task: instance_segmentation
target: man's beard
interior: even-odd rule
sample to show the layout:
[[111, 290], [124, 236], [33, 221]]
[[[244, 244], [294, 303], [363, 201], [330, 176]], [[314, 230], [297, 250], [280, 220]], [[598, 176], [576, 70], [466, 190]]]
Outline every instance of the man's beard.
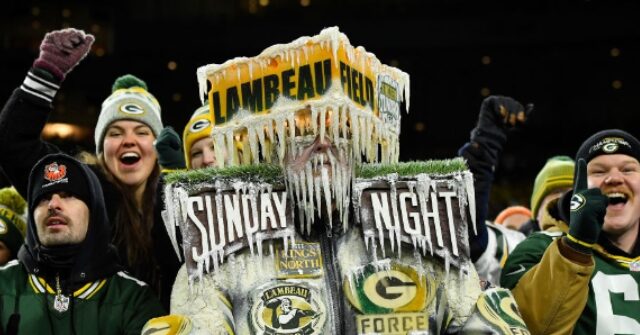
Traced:
[[[290, 198], [295, 200], [297, 205], [299, 230], [302, 234], [310, 234], [313, 221], [317, 217], [326, 217], [331, 228], [333, 224], [332, 219], [334, 210], [338, 212], [338, 217], [341, 221], [343, 228], [346, 229], [350, 202], [352, 171], [352, 153], [351, 146], [348, 140], [340, 139], [337, 144], [332, 144], [330, 149], [320, 153], [313, 152], [308, 157], [304, 157], [286, 165], [287, 188]], [[293, 157], [300, 158], [313, 142], [315, 136], [311, 137], [296, 138], [297, 144], [288, 148], [295, 148], [295, 152], [290, 153]]]

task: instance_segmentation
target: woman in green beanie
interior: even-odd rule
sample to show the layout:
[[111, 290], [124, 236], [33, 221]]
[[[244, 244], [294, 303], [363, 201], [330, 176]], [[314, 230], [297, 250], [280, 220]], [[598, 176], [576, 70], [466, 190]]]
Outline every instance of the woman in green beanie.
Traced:
[[[164, 206], [159, 195], [162, 190], [159, 165], [153, 145], [163, 128], [160, 105], [142, 80], [130, 75], [117, 78], [113, 86], [111, 95], [104, 100], [95, 130], [95, 154], [90, 161], [101, 182], [112, 229], [112, 241], [118, 249], [120, 260], [132, 275], [151, 285], [158, 293], [164, 305], [168, 308], [171, 286], [180, 264], [177, 247], [172, 244], [160, 214]], [[27, 194], [27, 177], [32, 166], [46, 154], [59, 151], [55, 146], [40, 140], [40, 134], [52, 109], [51, 103], [64, 78], [88, 53], [93, 42], [93, 37], [79, 30], [70, 28], [48, 33], [41, 45], [40, 54], [20, 88], [16, 89], [0, 113], [0, 164], [15, 187], [23, 195]]]

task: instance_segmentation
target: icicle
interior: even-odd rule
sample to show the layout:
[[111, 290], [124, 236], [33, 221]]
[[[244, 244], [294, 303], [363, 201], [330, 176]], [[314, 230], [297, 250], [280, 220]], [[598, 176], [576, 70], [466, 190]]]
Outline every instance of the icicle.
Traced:
[[290, 145], [290, 149], [293, 153], [294, 152], [296, 151], [295, 130], [295, 117], [294, 113], [290, 113], [288, 118], [289, 130], [289, 137], [291, 140], [289, 141]]
[[445, 270], [446, 275], [448, 278], [450, 271], [450, 255], [448, 250], [445, 250], [444, 256]]
[[[257, 136], [259, 141], [260, 149], [261, 154], [262, 152], [262, 157], [266, 160], [269, 155], [269, 153], [266, 146], [265, 139], [265, 133], [264, 128], [265, 128], [263, 124], [261, 124], [256, 127]], [[254, 157], [258, 157], [258, 153], [256, 152]]]
[[339, 111], [337, 107], [338, 106], [332, 106], [331, 109], [331, 115], [330, 119], [331, 125], [331, 131], [334, 145], [338, 145], [339, 133]]
[[360, 130], [359, 126], [360, 124], [358, 115], [354, 112], [355, 113], [351, 113], [351, 129], [352, 149], [355, 157], [356, 163], [360, 162], [360, 158], [356, 156], [358, 156], [360, 152]]
[[[337, 60], [338, 58], [338, 49], [340, 45], [339, 36], [339, 32], [338, 34], [336, 29], [336, 33], [331, 34], [331, 40], [330, 38], [331, 43], [331, 47], [333, 55], [333, 59]], [[339, 65], [339, 61], [334, 61], [336, 69], [338, 69]]]
[[258, 253], [258, 257], [261, 258], [263, 257], [263, 248], [262, 244], [263, 240], [262, 234], [256, 234], [256, 240]]
[[307, 183], [307, 203], [305, 203], [306, 214], [309, 220], [313, 220], [314, 216], [314, 183], [312, 169], [311, 162], [307, 162], [305, 166], [305, 176]]
[[259, 164], [259, 156], [258, 143], [256, 140], [256, 127], [252, 125], [252, 126], [247, 127], [247, 133], [251, 154], [253, 164]]
[[322, 166], [321, 169], [321, 173], [323, 188], [325, 199], [326, 210], [328, 214], [329, 222], [329, 226], [331, 229], [332, 225], [331, 204], [331, 188], [330, 188], [328, 172], [326, 168], [327, 167]]
[[409, 112], [410, 102], [410, 77], [409, 75], [405, 73], [404, 76], [404, 90], [405, 110], [407, 114]]
[[249, 73], [249, 77], [251, 83], [253, 80], [253, 61], [249, 61], [248, 63]]
[[[227, 164], [228, 166], [232, 166], [236, 164], [235, 157], [237, 157], [236, 152], [236, 148], [233, 137], [233, 131], [229, 131], [225, 133], [226, 138], [227, 158]], [[217, 152], [214, 150], [216, 150], [215, 145], [212, 151]], [[216, 163], [220, 166], [225, 166], [222, 164]], [[217, 153], [216, 152], [216, 157], [217, 157]]]
[[201, 105], [203, 105], [205, 101], [205, 96], [207, 96], [207, 85], [208, 79], [206, 73], [206, 67], [199, 67], [197, 70], [197, 76], [199, 91], [199, 96], [201, 103]]
[[282, 166], [284, 158], [285, 153], [286, 137], [284, 125], [284, 120], [277, 120], [276, 123], [276, 132], [278, 139], [279, 144], [278, 153], [279, 161]]
[[224, 167], [224, 134], [221, 133], [217, 133], [214, 138], [214, 153], [216, 158], [216, 162], [218, 167]]
[[319, 133], [321, 142], [324, 142], [325, 140], [326, 124], [326, 109], [322, 109], [320, 112], [320, 129]]
[[311, 111], [311, 118], [310, 123], [313, 135], [317, 135], [318, 133], [318, 111], [316, 108], [312, 108]]
[[299, 203], [299, 206], [304, 209], [304, 217], [306, 226], [306, 230], [307, 234], [309, 234], [311, 230], [311, 219], [308, 214], [307, 207], [307, 189], [306, 172], [307, 171], [303, 170], [299, 172], [299, 176], [302, 198], [302, 203]]
[[424, 224], [425, 231], [424, 234], [429, 247], [430, 253], [433, 257], [433, 247], [431, 239], [430, 226], [428, 223], [427, 208], [427, 201], [429, 198], [430, 182], [430, 178], [425, 174], [418, 174], [417, 177], [418, 184], [417, 182], [418, 201], [419, 199], [421, 217]]
[[314, 177], [314, 188], [316, 199], [316, 206], [318, 218], [322, 216], [322, 200], [321, 195], [322, 191], [321, 184], [321, 177]]
[[296, 201], [296, 204], [298, 204], [298, 220], [299, 228], [302, 234], [304, 234], [305, 230], [304, 229], [304, 217], [302, 205], [301, 201], [300, 186], [300, 177], [295, 173], [290, 173], [288, 179], [292, 179], [293, 183], [294, 192]]
[[[254, 225], [259, 225], [258, 206], [258, 201], [259, 195], [253, 186], [249, 189], [249, 193], [251, 208], [252, 221]], [[256, 246], [258, 250], [258, 254], [261, 258], [262, 254], [262, 250], [261, 239], [259, 233], [254, 235], [256, 239]]]
[[473, 177], [471, 173], [467, 171], [463, 172], [465, 188], [468, 200], [468, 208], [470, 213], [474, 234], [477, 235], [476, 212], [475, 193], [473, 181]]
[[360, 150], [357, 154], [358, 160], [356, 161], [360, 162], [361, 160], [361, 156], [366, 153], [366, 149], [367, 145], [366, 144], [368, 140], [367, 135], [367, 126], [366, 121], [364, 117], [358, 117], [358, 118], [360, 133], [361, 138], [360, 139]]
[[339, 107], [340, 118], [341, 136], [344, 138], [348, 138], [349, 135], [347, 126], [348, 116], [347, 108], [345, 107]]
[[328, 151], [327, 154], [329, 160], [329, 164], [331, 169], [331, 174], [330, 183], [333, 187], [333, 196], [336, 203], [337, 208], [339, 212], [340, 218], [342, 217], [342, 199], [341, 194], [342, 196], [342, 189], [343, 185], [340, 184], [340, 179], [337, 170], [338, 170], [336, 165], [337, 163], [331, 151]]

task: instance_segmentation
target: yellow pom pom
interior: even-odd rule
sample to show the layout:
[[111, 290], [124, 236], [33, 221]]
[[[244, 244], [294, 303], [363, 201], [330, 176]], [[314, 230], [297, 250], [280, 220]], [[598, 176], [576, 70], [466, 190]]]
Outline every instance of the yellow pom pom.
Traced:
[[1, 205], [13, 211], [18, 215], [24, 215], [26, 208], [26, 202], [20, 195], [15, 188], [11, 187], [8, 187], [0, 189], [0, 205]]

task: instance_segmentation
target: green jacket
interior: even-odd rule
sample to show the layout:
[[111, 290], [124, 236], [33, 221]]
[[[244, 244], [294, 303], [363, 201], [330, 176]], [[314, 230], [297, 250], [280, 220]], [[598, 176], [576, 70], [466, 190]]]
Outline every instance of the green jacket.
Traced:
[[572, 250], [561, 241], [562, 232], [542, 232], [533, 234], [519, 245], [508, 258], [502, 272], [501, 285], [512, 290], [513, 295], [520, 308], [523, 318], [533, 334], [640, 334], [640, 257], [637, 249], [630, 255], [616, 248], [606, 238], [602, 238], [594, 247], [593, 255], [584, 261], [580, 261]]
[[0, 319], [3, 329], [7, 328], [10, 316], [17, 311], [20, 315], [19, 334], [140, 334], [142, 328], [149, 319], [165, 314], [158, 300], [147, 285], [123, 272], [119, 272], [107, 278], [89, 282], [74, 292], [74, 297], [69, 299], [68, 309], [62, 313], [54, 309], [55, 283], [45, 283], [44, 279], [28, 273], [19, 261], [15, 260], [0, 269]]

